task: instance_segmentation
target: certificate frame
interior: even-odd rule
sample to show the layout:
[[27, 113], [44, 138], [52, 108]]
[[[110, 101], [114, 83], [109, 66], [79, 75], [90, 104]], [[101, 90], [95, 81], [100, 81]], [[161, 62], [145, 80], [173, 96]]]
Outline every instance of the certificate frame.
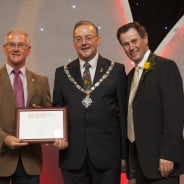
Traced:
[[[46, 143], [53, 142], [58, 138], [68, 140], [68, 108], [66, 107], [37, 107], [35, 108], [17, 108], [16, 111], [16, 137], [22, 141], [22, 142], [35, 143]], [[60, 124], [61, 121], [61, 126]]]

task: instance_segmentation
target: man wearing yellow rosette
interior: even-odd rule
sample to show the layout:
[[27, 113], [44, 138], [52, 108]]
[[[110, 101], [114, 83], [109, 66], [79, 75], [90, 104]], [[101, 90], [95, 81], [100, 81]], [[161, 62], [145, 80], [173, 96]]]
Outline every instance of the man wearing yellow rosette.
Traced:
[[184, 106], [184, 98], [182, 80], [175, 62], [168, 59], [157, 56], [149, 50], [148, 41], [148, 35], [144, 27], [137, 22], [132, 22], [120, 27], [117, 32], [117, 37], [127, 56], [135, 62], [135, 68], [128, 74], [128, 97], [127, 130], [127, 134], [129, 141], [129, 153], [127, 175], [130, 180], [129, 183], [144, 184], [179, 184], [179, 174], [184, 173], [184, 142], [182, 137], [182, 133], [184, 118], [183, 114]]

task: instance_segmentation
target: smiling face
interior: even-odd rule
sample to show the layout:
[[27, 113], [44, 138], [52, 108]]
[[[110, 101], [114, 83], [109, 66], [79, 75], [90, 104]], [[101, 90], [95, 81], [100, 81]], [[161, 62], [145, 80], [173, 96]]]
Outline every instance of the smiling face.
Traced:
[[90, 25], [81, 25], [77, 27], [74, 31], [73, 37], [73, 41], [74, 49], [75, 47], [77, 54], [78, 52], [78, 57], [87, 62], [94, 58], [97, 53], [97, 48], [100, 43], [100, 38], [97, 34], [96, 30], [93, 26], [89, 24]]
[[31, 46], [30, 48], [28, 41], [28, 39], [25, 33], [20, 31], [13, 31], [7, 36], [6, 40], [6, 44], [4, 44], [4, 53], [7, 57], [7, 64], [8, 64], [14, 68], [20, 68], [25, 65], [26, 57], [30, 55]]
[[149, 48], [148, 47], [148, 37], [146, 33], [145, 34], [143, 38], [140, 36], [136, 29], [132, 28], [130, 28], [127, 32], [123, 33], [120, 34], [120, 42], [127, 56], [137, 64], [143, 59], [144, 55]]

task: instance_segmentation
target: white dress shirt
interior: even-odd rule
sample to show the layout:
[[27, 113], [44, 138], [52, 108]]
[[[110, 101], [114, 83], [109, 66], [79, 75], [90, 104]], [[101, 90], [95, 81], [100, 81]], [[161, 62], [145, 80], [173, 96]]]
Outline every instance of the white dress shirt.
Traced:
[[139, 79], [140, 79], [144, 69], [144, 65], [146, 61], [147, 61], [151, 51], [149, 49], [145, 54], [143, 58], [139, 64], [138, 63], [139, 69]]

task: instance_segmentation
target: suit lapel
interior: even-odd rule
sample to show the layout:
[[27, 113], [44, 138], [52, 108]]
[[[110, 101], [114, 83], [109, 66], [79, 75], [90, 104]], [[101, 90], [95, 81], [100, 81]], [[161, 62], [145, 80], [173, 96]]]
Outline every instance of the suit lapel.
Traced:
[[[139, 81], [138, 87], [137, 88], [136, 93], [134, 97], [134, 101], [139, 92], [142, 86], [143, 82], [144, 79], [147, 72], [144, 70], [143, 71], [143, 72]], [[130, 94], [130, 91], [133, 78], [135, 70], [135, 68], [133, 68], [128, 77], [128, 82], [127, 86], [128, 94]]]
[[81, 74], [80, 66], [79, 59], [76, 60], [68, 65], [68, 69], [71, 75], [77, 82], [82, 88], [83, 86], [83, 80]]
[[[149, 70], [144, 69], [140, 79], [139, 83], [135, 97], [137, 96], [141, 89], [144, 81], [146, 77], [152, 70], [153, 69]], [[151, 58], [152, 57], [155, 55], [152, 53], [151, 52], [148, 58], [149, 61]]]
[[37, 82], [35, 77], [33, 73], [27, 69], [26, 68], [26, 73], [27, 83], [28, 97], [26, 107], [29, 107], [30, 106], [30, 102], [34, 91], [34, 86], [36, 83]]
[[8, 99], [16, 106], [17, 106], [16, 99], [14, 93], [9, 77], [5, 66], [0, 70], [0, 77], [1, 81], [0, 79], [0, 84], [5, 90], [8, 96]]
[[148, 73], [149, 72], [144, 69], [140, 79], [139, 82], [139, 86], [138, 84], [137, 90], [135, 96], [136, 97], [140, 91], [143, 84], [145, 78]]
[[136, 68], [133, 68], [128, 75], [127, 89], [128, 95], [130, 94], [131, 83], [132, 83], [134, 73], [135, 69]]
[[[134, 98], [134, 100], [139, 93], [141, 89], [143, 84], [146, 77], [152, 70], [148, 70], [144, 69], [140, 79], [138, 87]], [[131, 74], [131, 78], [129, 86], [130, 85], [129, 87], [128, 88], [130, 92], [130, 88], [133, 76], [134, 72], [134, 68]], [[148, 58], [148, 60], [152, 57], [153, 57], [154, 54], [152, 53], [151, 52]]]
[[[139, 82], [136, 92], [134, 99], [136, 98], [136, 97], [139, 93], [142, 87], [144, 81], [146, 77], [146, 75], [151, 71], [147, 71], [144, 69], [140, 79]], [[128, 82], [127, 86], [128, 94], [130, 94], [130, 90], [132, 81], [133, 79], [135, 68], [130, 72], [130, 73], [128, 77]]]
[[103, 57], [99, 55], [98, 62], [97, 60], [97, 65], [94, 78], [93, 84], [94, 84], [104, 75], [108, 68], [110, 64], [110, 61], [108, 64], [107, 61], [106, 61], [102, 58]]

